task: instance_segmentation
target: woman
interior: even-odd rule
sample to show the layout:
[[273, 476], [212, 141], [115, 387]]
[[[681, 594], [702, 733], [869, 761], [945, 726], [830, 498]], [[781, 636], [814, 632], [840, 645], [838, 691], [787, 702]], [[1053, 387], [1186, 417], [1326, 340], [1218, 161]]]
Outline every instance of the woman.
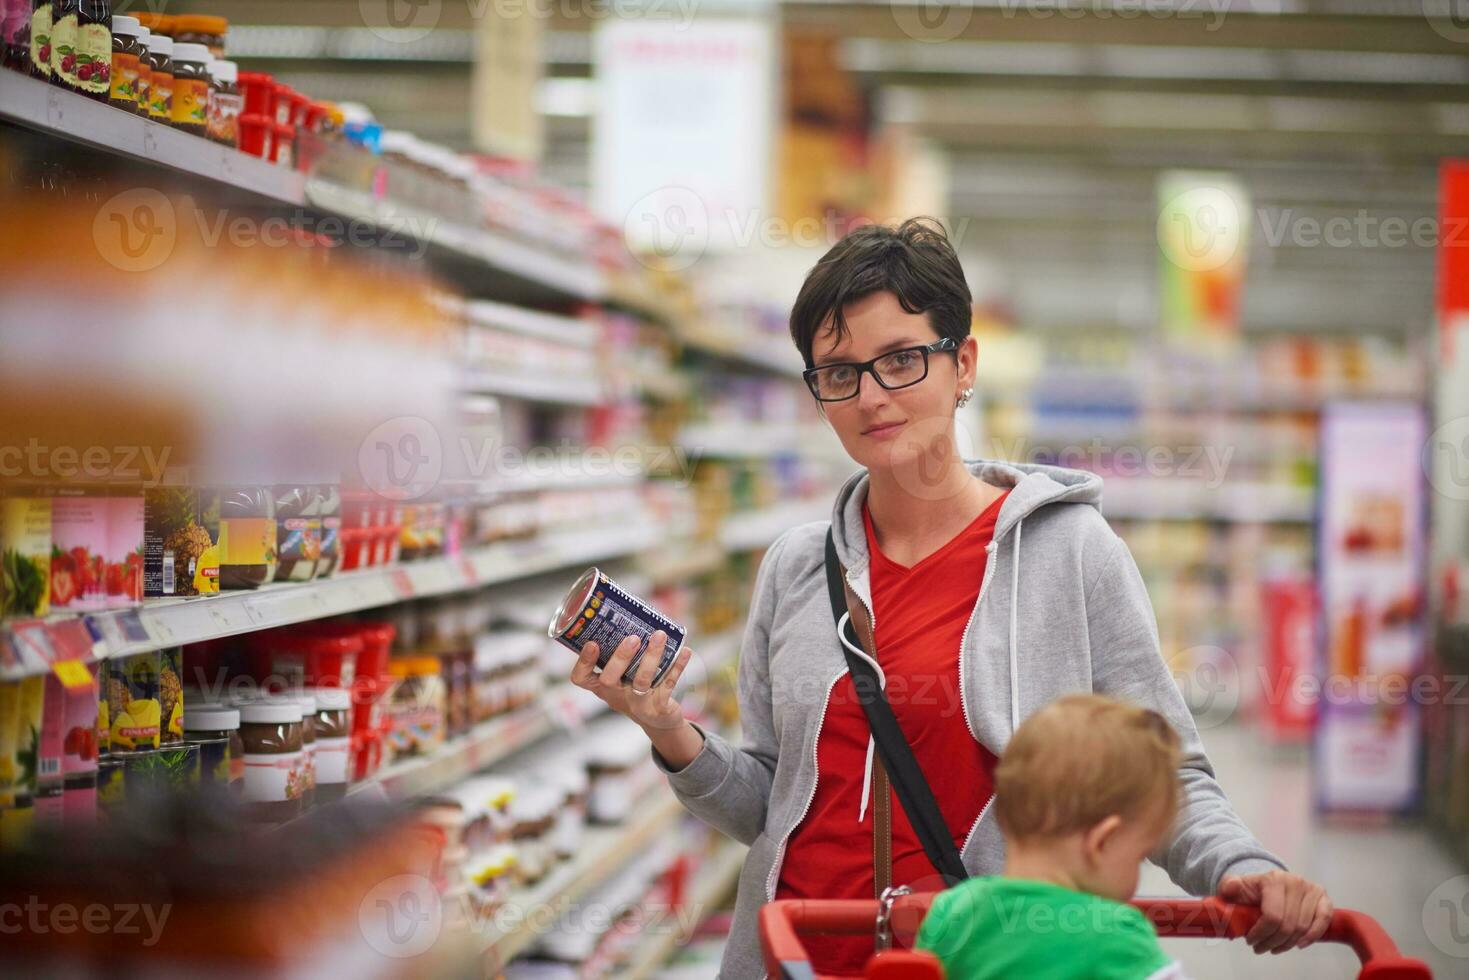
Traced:
[[[778, 897], [873, 897], [874, 883], [869, 730], [839, 646], [825, 579], [824, 550], [829, 525], [849, 584], [870, 615], [887, 696], [970, 874], [996, 874], [1003, 864], [1003, 842], [989, 808], [995, 760], [1022, 718], [1060, 695], [1081, 690], [1106, 693], [1164, 713], [1183, 738], [1185, 799], [1170, 837], [1152, 857], [1185, 890], [1260, 905], [1264, 914], [1248, 940], [1257, 952], [1282, 951], [1320, 938], [1332, 908], [1322, 888], [1288, 872], [1242, 825], [1215, 780], [1189, 712], [1159, 652], [1155, 619], [1137, 565], [1098, 511], [1102, 482], [1093, 474], [1056, 467], [962, 460], [954, 446], [955, 408], [972, 397], [978, 345], [970, 335], [971, 299], [958, 259], [941, 229], [915, 218], [895, 229], [869, 225], [844, 237], [809, 273], [791, 313], [791, 335], [805, 360], [807, 385], [859, 470], [838, 492], [831, 520], [793, 527], [768, 548], [759, 570], [738, 666], [743, 747], [688, 723], [670, 693], [692, 652], [684, 650], [662, 686], [649, 690], [664, 638], [658, 633], [634, 683], [618, 685], [638, 641], [625, 640], [598, 676], [595, 646], [584, 650], [571, 678], [644, 727], [677, 796], [694, 815], [749, 846], [720, 976], [734, 980], [763, 976], [755, 917], [761, 904]], [[895, 796], [892, 801], [892, 883], [934, 889], [940, 881]], [[870, 937], [816, 939], [808, 946], [819, 971], [858, 976], [873, 947]]]

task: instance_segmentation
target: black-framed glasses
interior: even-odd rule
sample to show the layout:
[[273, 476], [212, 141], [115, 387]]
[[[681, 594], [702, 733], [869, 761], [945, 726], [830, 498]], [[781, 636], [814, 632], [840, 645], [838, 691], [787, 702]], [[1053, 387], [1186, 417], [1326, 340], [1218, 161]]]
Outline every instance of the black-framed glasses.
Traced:
[[805, 370], [803, 376], [814, 397], [821, 402], [841, 401], [854, 397], [858, 392], [862, 373], [871, 373], [878, 383], [887, 390], [901, 389], [922, 382], [928, 374], [928, 359], [930, 354], [957, 351], [959, 346], [953, 338], [944, 338], [934, 343], [895, 350], [864, 362], [830, 364]]

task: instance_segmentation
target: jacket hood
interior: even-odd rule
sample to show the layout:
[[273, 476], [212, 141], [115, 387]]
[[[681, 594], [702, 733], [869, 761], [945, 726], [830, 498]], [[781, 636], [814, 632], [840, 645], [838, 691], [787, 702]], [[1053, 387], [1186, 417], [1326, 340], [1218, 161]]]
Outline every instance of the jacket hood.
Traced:
[[[998, 541], [1027, 516], [1044, 506], [1061, 502], [1086, 504], [1100, 509], [1103, 481], [1096, 474], [1081, 470], [1057, 466], [978, 459], [963, 461], [971, 474], [994, 486], [1011, 489], [997, 517], [994, 540]], [[868, 490], [869, 479], [867, 469], [860, 469], [846, 481], [836, 495], [832, 517], [833, 534], [839, 559], [851, 574], [860, 575], [867, 567], [869, 560], [862, 510]]]

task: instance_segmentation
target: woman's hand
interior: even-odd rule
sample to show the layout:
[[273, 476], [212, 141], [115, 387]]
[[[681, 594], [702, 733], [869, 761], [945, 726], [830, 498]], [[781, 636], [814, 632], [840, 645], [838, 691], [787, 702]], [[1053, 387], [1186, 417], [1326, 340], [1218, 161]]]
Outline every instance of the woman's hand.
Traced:
[[570, 675], [570, 680], [575, 685], [595, 692], [609, 707], [631, 719], [649, 732], [670, 732], [685, 724], [684, 712], [671, 694], [692, 656], [692, 649], [685, 644], [657, 688], [652, 682], [662, 658], [667, 638], [662, 630], [653, 632], [632, 684], [622, 684], [621, 679], [639, 646], [640, 638], [634, 634], [624, 637], [599, 675], [595, 669], [600, 652], [597, 643], [586, 643]]
[[1281, 953], [1293, 948], [1302, 948], [1319, 940], [1329, 926], [1333, 913], [1333, 906], [1323, 887], [1300, 876], [1279, 870], [1259, 874], [1226, 877], [1219, 885], [1220, 897], [1233, 903], [1258, 907], [1261, 912], [1259, 920], [1244, 938], [1257, 953]]

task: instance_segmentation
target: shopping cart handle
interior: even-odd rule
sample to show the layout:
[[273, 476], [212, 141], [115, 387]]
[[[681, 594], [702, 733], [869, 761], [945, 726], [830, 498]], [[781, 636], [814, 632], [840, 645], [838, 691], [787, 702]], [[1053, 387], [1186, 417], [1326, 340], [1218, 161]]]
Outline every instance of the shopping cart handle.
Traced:
[[[803, 934], [872, 935], [878, 909], [877, 900], [805, 900], [772, 901], [761, 908], [758, 922], [768, 974], [777, 980], [814, 980], [817, 976], [799, 937]], [[1261, 917], [1257, 908], [1211, 899], [1139, 899], [1132, 903], [1153, 923], [1160, 936], [1175, 937], [1241, 938]], [[1321, 941], [1349, 945], [1363, 964], [1357, 980], [1431, 980], [1432, 974], [1422, 961], [1402, 956], [1392, 939], [1373, 918], [1360, 912], [1338, 909]], [[877, 956], [868, 966], [867, 976], [940, 980], [944, 976], [935, 958], [923, 952], [897, 951]], [[899, 946], [911, 941], [936, 894], [922, 893], [899, 898], [892, 907], [891, 924]]]

